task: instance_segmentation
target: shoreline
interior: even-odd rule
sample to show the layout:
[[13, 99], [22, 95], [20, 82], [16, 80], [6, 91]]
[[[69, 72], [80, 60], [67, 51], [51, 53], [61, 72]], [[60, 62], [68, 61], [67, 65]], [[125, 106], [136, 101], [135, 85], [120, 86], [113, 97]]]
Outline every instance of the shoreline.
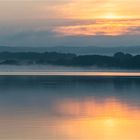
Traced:
[[85, 76], [96, 77], [140, 77], [140, 72], [105, 72], [107, 71], [103, 72], [76, 72], [78, 71], [74, 72], [30, 72], [32, 71], [28, 72], [15, 72], [11, 71], [13, 72], [0, 72], [0, 76], [81, 76], [85, 77], [83, 76], [87, 77]]

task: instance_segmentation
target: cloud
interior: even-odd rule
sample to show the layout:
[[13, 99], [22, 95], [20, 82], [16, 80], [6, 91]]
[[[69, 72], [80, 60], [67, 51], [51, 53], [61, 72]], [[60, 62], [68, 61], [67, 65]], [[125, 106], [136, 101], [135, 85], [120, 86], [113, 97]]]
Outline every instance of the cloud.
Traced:
[[49, 30], [47, 31], [35, 31], [31, 30], [33, 31], [24, 31], [22, 32], [3, 36], [3, 38], [0, 38], [0, 44], [5, 46], [28, 46], [39, 47], [44, 46], [44, 47], [63, 46], [78, 46], [82, 47], [91, 46], [111, 46], [109, 47], [118, 46], [138, 46], [140, 43], [140, 36], [138, 35], [129, 35], [111, 36], [100, 35], [92, 36], [60, 36], [54, 32]]
[[128, 35], [140, 35], [140, 20], [138, 19], [125, 19], [119, 20], [121, 19], [109, 20], [106, 19], [102, 20], [94, 20], [93, 22], [88, 20], [87, 21], [86, 23], [85, 21], [83, 22], [81, 21], [80, 23], [76, 25], [76, 24], [57, 27], [53, 30], [55, 31], [61, 35], [64, 36], [91, 36], [102, 35], [111, 36]]
[[37, 46], [35, 47], [44, 46], [129, 46], [134, 45], [136, 46], [140, 44], [140, 19], [125, 19], [119, 20], [121, 19], [110, 20], [100, 19], [96, 20], [78, 19], [63, 19], [57, 18], [59, 19], [54, 19], [48, 20], [44, 19], [38, 20], [26, 21], [29, 23], [16, 24], [12, 24], [8, 22], [10, 24], [6, 25], [0, 25], [0, 38], [0, 45], [15, 46]]

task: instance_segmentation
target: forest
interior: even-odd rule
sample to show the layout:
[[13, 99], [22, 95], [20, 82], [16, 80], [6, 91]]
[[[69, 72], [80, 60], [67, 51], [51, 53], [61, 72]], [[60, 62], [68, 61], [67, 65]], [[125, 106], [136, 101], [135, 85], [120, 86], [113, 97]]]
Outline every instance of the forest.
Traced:
[[0, 52], [0, 65], [37, 65], [35, 64], [42, 65], [49, 65], [47, 64], [53, 65], [72, 66], [77, 66], [84, 67], [88, 66], [105, 67], [112, 68], [110, 67], [121, 68], [130, 68], [139, 69], [140, 67], [140, 55], [132, 55], [127, 53], [119, 52], [115, 53], [113, 56], [101, 55], [93, 55], [95, 54], [89, 55], [78, 55], [70, 53], [66, 53], [50, 52], [45, 52], [41, 53], [35, 52]]

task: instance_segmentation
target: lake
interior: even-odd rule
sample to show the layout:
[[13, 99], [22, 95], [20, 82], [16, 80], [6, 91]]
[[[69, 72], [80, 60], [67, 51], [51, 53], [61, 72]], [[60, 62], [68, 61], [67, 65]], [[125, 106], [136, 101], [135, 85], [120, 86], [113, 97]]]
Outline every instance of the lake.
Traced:
[[140, 77], [126, 76], [125, 77], [119, 76], [90, 76], [54, 75], [56, 76], [48, 75], [42, 75], [34, 76], [27, 75], [21, 76], [23, 75], [14, 76], [16, 75], [2, 76], [1, 74], [0, 79], [0, 139], [3, 140], [94, 140], [140, 140], [140, 134], [139, 132], [140, 128]]

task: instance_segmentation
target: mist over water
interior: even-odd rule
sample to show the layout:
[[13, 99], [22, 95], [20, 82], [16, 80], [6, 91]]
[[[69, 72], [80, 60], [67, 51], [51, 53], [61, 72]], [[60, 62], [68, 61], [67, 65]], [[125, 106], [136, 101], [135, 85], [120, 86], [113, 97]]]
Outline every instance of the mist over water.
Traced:
[[83, 67], [77, 66], [78, 67], [66, 66], [50, 65], [39, 65], [35, 64], [37, 65], [0, 65], [0, 72], [108, 72], [106, 71], [111, 72], [111, 71], [114, 72], [140, 72], [140, 70], [136, 69], [121, 69], [117, 68], [119, 69], [113, 68], [101, 68], [94, 66], [88, 66], [84, 67], [83, 65]]
[[36, 139], [41, 140], [87, 140], [120, 140], [124, 139], [131, 140], [139, 140], [140, 138], [139, 132], [140, 126], [140, 102], [139, 104], [140, 96], [139, 92], [140, 90], [140, 79], [135, 77], [104, 77], [76, 76], [78, 77], [72, 76], [0, 76], [0, 139], [9, 140], [28, 140], [26, 139], [32, 140]]

